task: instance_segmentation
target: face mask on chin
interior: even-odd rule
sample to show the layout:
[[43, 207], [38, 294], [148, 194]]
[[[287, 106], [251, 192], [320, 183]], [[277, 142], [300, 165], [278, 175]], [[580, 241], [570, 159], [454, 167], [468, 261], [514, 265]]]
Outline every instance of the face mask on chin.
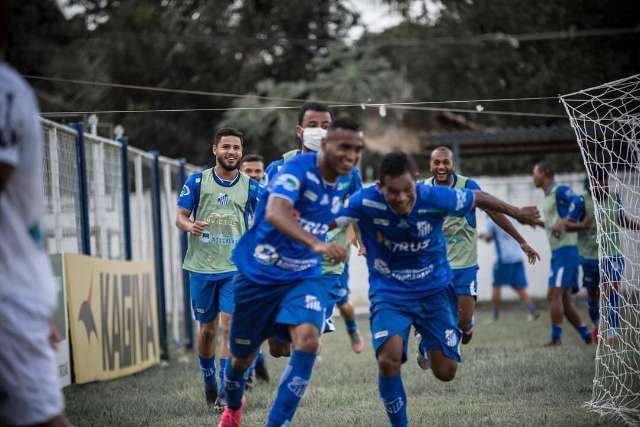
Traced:
[[321, 140], [323, 138], [326, 136], [327, 132], [324, 128], [315, 127], [317, 128], [304, 128], [302, 138], [303, 142], [303, 146], [312, 151], [316, 152], [320, 150]]

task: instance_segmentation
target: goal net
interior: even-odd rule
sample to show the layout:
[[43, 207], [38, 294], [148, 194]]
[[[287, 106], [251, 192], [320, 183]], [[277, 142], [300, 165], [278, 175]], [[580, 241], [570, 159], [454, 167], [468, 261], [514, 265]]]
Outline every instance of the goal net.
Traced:
[[595, 223], [597, 230], [598, 259], [600, 274], [600, 314], [592, 398], [586, 406], [597, 413], [617, 417], [630, 425], [640, 423], [640, 250], [639, 246], [640, 196], [640, 74], [560, 97], [575, 132], [588, 177], [589, 189], [593, 200]]

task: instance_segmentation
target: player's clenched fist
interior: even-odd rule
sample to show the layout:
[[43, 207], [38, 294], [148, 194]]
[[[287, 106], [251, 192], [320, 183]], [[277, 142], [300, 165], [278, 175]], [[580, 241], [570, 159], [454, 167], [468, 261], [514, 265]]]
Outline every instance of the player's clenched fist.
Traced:
[[312, 248], [313, 251], [318, 254], [327, 256], [331, 261], [335, 263], [342, 262], [346, 259], [347, 255], [346, 249], [340, 245], [336, 243], [331, 243], [317, 242]]
[[526, 207], [519, 208], [517, 214], [516, 219], [522, 224], [536, 226], [539, 222], [540, 214], [538, 208], [535, 206], [524, 206]]
[[209, 223], [205, 221], [201, 221], [197, 220], [192, 223], [191, 231], [190, 231], [192, 235], [198, 236], [202, 235], [203, 232], [205, 228], [208, 224]]

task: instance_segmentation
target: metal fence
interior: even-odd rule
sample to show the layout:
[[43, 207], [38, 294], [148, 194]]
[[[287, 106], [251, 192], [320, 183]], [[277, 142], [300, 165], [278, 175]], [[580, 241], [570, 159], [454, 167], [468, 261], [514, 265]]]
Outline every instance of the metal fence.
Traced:
[[183, 254], [186, 249], [186, 236], [175, 227], [176, 201], [185, 177], [199, 169], [182, 161], [164, 157], [155, 152], [146, 152], [129, 146], [126, 138], [111, 140], [84, 133], [81, 123], [68, 127], [41, 118], [44, 134], [44, 169], [46, 220], [45, 244], [48, 254], [69, 252], [85, 254], [109, 259], [130, 260], [155, 260], [161, 346], [164, 356], [168, 356], [170, 346], [191, 346], [193, 342], [193, 324], [191, 318], [187, 281], [181, 267]]

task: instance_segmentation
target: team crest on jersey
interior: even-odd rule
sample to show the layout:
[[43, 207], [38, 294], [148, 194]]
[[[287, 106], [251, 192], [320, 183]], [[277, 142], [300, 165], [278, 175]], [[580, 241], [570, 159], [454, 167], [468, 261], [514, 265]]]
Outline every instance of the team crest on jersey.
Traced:
[[458, 341], [458, 337], [456, 333], [453, 329], [448, 329], [446, 330], [445, 331], [445, 337], [446, 345], [450, 347], [454, 347], [457, 345]]
[[228, 194], [224, 193], [219, 193], [218, 197], [217, 198], [217, 203], [222, 206], [226, 206], [229, 204], [230, 200]]
[[279, 256], [276, 250], [272, 245], [265, 244], [261, 244], [256, 246], [254, 253], [254, 258], [260, 263], [264, 265], [272, 265], [278, 260]]
[[302, 378], [298, 376], [294, 376], [292, 380], [287, 384], [287, 388], [295, 395], [299, 398], [302, 398], [309, 383], [309, 381]]
[[388, 219], [380, 218], [374, 218], [373, 221], [374, 224], [377, 225], [385, 226], [389, 226], [389, 221]]
[[404, 403], [401, 397], [397, 397], [391, 401], [384, 401], [385, 408], [388, 413], [391, 414], [395, 414], [399, 412], [403, 407]]
[[419, 237], [424, 237], [431, 233], [432, 229], [431, 224], [427, 221], [418, 221], [416, 224], [418, 232]]
[[275, 186], [279, 186], [283, 187], [287, 191], [297, 191], [300, 187], [300, 182], [298, 178], [291, 174], [285, 173], [277, 176]]
[[180, 197], [188, 196], [190, 194], [190, 190], [188, 186], [185, 184], [182, 189], [181, 194], [180, 192]]

